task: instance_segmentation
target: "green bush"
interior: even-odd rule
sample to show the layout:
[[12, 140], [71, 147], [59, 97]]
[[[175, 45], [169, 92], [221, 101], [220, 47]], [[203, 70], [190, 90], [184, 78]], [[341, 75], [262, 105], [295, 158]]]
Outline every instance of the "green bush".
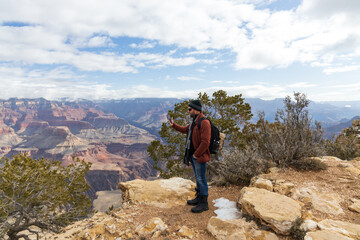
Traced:
[[337, 157], [344, 160], [351, 160], [357, 157], [360, 157], [360, 154], [359, 137], [353, 134], [345, 135], [346, 134], [341, 134], [335, 138], [334, 136], [332, 140], [327, 140], [325, 146], [327, 154], [333, 156]]
[[0, 239], [4, 239], [6, 234], [10, 240], [22, 238], [29, 239], [29, 237], [20, 232], [27, 230], [39, 238], [38, 233], [33, 231], [33, 227], [58, 232], [60, 228], [72, 222], [85, 217], [91, 212], [91, 199], [84, 193], [90, 188], [85, 180], [85, 175], [90, 168], [90, 164], [78, 159], [73, 158], [73, 164], [66, 167], [62, 167], [59, 161], [53, 161], [45, 159], [33, 159], [25, 155], [15, 155], [12, 159], [4, 158], [0, 159]]
[[259, 119], [256, 130], [256, 140], [259, 145], [259, 150], [264, 159], [269, 159], [281, 167], [295, 167], [302, 166], [303, 169], [306, 163], [314, 164], [311, 162], [305, 162], [308, 157], [318, 156], [323, 154], [323, 141], [322, 134], [323, 132], [320, 123], [315, 122], [315, 130], [311, 126], [311, 120], [306, 109], [309, 103], [304, 94], [294, 93], [295, 102], [289, 96], [284, 99], [285, 110], [278, 110], [274, 124], [265, 121], [265, 116], [263, 113], [259, 115]]
[[216, 185], [243, 184], [248, 184], [253, 176], [263, 173], [271, 166], [271, 162], [264, 159], [260, 156], [256, 145], [251, 145], [253, 146], [248, 146], [242, 149], [237, 149], [235, 148], [228, 152], [223, 154], [225, 160], [221, 161], [211, 161], [208, 165], [209, 170], [212, 174], [212, 183]]

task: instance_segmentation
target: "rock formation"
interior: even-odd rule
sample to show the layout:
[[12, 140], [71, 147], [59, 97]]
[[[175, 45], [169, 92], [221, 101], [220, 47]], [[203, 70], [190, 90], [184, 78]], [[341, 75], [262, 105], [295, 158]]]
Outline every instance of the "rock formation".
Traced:
[[[111, 113], [106, 113], [97, 105], [89, 101], [68, 102], [62, 101], [48, 101], [44, 99], [11, 99], [7, 100], [0, 100], [0, 157], [8, 157], [20, 153], [25, 153], [34, 158], [44, 157], [49, 159], [62, 161], [63, 165], [71, 164], [73, 155], [92, 163], [91, 172], [87, 178], [92, 187], [93, 197], [95, 191], [118, 189], [118, 182], [139, 178], [145, 179], [156, 175], [148, 158], [146, 150], [147, 145], [156, 138], [144, 129], [138, 128]], [[102, 171], [102, 178], [96, 178], [96, 172]]]

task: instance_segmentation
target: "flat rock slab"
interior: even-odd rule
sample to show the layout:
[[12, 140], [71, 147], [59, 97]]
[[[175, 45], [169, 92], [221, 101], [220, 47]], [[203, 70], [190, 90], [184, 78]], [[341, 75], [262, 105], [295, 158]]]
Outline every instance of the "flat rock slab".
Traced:
[[141, 180], [139, 179], [127, 182], [120, 183], [120, 188], [122, 192], [122, 198], [123, 202], [129, 202], [134, 204], [139, 203], [144, 203], [155, 206], [165, 208], [170, 208], [174, 206], [180, 206], [185, 205], [187, 200], [193, 198], [194, 196], [195, 183], [190, 180], [188, 180], [181, 178], [170, 178], [172, 179], [149, 181]]
[[347, 222], [339, 221], [328, 219], [327, 219], [318, 223], [318, 227], [319, 226], [321, 230], [328, 230], [332, 231], [337, 232], [343, 235], [353, 239], [360, 239], [360, 225]]
[[304, 239], [305, 240], [354, 240], [339, 233], [328, 230], [321, 230], [323, 231], [309, 232], [307, 233]]
[[340, 204], [342, 200], [342, 199], [339, 195], [335, 193], [325, 192], [320, 192], [316, 187], [312, 186], [310, 187], [304, 187], [296, 190], [293, 196], [291, 196], [295, 199], [302, 199], [306, 198], [310, 200], [312, 204], [312, 206], [315, 210], [328, 214], [337, 215], [344, 214], [344, 212]]
[[207, 228], [210, 233], [218, 240], [246, 240], [250, 239], [263, 240], [276, 240], [280, 239], [273, 233], [267, 231], [259, 230], [254, 222], [247, 222], [243, 219], [222, 219], [217, 217], [213, 217], [209, 220]]
[[286, 235], [290, 234], [290, 228], [294, 225], [296, 220], [301, 217], [301, 208], [300, 204], [296, 201], [290, 198], [280, 194], [268, 191], [264, 189], [254, 188], [250, 187], [246, 187], [241, 190], [240, 195], [238, 202], [243, 212], [259, 219], [265, 224], [272, 228], [277, 233]]

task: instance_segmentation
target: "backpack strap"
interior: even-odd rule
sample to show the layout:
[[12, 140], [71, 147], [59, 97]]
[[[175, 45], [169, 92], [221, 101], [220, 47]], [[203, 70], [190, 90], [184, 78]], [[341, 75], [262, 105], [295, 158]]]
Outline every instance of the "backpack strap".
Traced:
[[199, 119], [198, 124], [198, 129], [200, 130], [202, 120], [206, 119], [209, 120], [209, 121], [211, 125], [211, 121], [205, 117], [203, 117]]

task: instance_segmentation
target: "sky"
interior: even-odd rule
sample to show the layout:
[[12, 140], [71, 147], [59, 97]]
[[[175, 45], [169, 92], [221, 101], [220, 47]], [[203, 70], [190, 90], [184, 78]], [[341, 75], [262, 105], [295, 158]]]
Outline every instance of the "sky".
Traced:
[[282, 98], [297, 92], [305, 93], [311, 101], [360, 101], [360, 0], [156, 0], [64, 0], [60, 1], [46, 0], [0, 0], [0, 99], [16, 98], [34, 98], [43, 97], [50, 100], [62, 98], [75, 99], [119, 99], [145, 97], [195, 98], [199, 92], [211, 94], [215, 91], [222, 89], [230, 95], [241, 94], [246, 98], [258, 98], [267, 99]]

